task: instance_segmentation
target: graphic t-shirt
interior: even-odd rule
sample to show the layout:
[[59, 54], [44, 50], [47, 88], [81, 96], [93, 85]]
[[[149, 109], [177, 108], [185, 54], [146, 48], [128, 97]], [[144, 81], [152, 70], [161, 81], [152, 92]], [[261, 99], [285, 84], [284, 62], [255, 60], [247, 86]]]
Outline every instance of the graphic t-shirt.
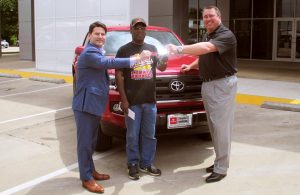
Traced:
[[132, 70], [131, 71], [131, 79], [136, 80], [145, 80], [152, 79], [153, 77], [152, 67], [153, 61], [151, 58], [150, 60], [148, 60], [141, 63], [143, 64], [137, 64], [138, 66]]
[[[128, 101], [130, 105], [137, 105], [145, 103], [155, 103], [156, 101], [155, 83], [156, 77], [156, 68], [158, 60], [154, 55], [150, 60], [142, 62], [142, 66], [138, 66], [133, 69], [122, 69], [124, 77], [125, 91]], [[152, 45], [145, 43], [143, 45], [139, 45], [132, 42], [130, 42], [119, 49], [117, 53], [116, 57], [120, 58], [124, 58], [139, 54], [144, 50], [148, 50], [156, 53], [157, 51], [156, 47]]]

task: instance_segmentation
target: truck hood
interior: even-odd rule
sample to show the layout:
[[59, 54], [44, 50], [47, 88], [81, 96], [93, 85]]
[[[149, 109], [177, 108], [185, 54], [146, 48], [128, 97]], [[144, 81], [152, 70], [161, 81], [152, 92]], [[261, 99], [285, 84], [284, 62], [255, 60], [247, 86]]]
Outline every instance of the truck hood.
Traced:
[[182, 64], [189, 64], [196, 60], [198, 58], [195, 56], [184, 54], [179, 54], [177, 55], [173, 55], [168, 57], [168, 65], [166, 70], [165, 71], [161, 71], [157, 70], [157, 75], [176, 75], [181, 74], [183, 75], [198, 74], [198, 70], [192, 70], [188, 72], [184, 73], [181, 73], [180, 69]]

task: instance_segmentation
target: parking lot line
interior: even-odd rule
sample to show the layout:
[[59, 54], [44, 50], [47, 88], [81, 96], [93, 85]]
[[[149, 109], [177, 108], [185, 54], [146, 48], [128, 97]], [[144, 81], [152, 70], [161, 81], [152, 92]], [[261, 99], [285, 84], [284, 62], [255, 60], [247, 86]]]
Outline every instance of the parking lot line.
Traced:
[[64, 84], [66, 85], [52, 87], [48, 88], [47, 88], [36, 90], [25, 92], [18, 93], [6, 95], [0, 96], [0, 98], [10, 97], [13, 96], [27, 94], [38, 92], [45, 91], [49, 90], [54, 89], [65, 87], [71, 86], [71, 84]]
[[[12, 194], [17, 192], [34, 186], [41, 183], [58, 176], [66, 173], [77, 168], [78, 168], [78, 162], [75, 163], [70, 165], [66, 167], [50, 173], [46, 175], [42, 176], [32, 180], [19, 185], [12, 188], [6, 190], [2, 192], [0, 192], [1, 195], [7, 195]], [[95, 155], [93, 157], [94, 160], [98, 160], [105, 157], [113, 154], [122, 149], [120, 148], [116, 148], [118, 149], [110, 150], [110, 151]]]
[[22, 80], [27, 78], [20, 78], [18, 79], [9, 80], [5, 81], [1, 81], [0, 84], [12, 82]]
[[48, 114], [62, 111], [67, 110], [72, 108], [70, 107], [66, 107], [64, 108], [53, 110], [48, 111], [44, 112], [31, 115], [29, 115], [22, 117], [11, 119], [3, 121], [0, 121], [0, 125], [3, 124], [12, 122], [20, 120], [22, 120], [34, 117]]

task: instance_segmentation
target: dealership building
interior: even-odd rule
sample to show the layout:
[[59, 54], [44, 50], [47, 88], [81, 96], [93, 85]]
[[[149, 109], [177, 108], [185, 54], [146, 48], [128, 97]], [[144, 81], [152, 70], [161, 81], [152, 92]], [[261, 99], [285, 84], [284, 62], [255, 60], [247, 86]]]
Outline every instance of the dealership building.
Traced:
[[145, 19], [149, 25], [168, 27], [177, 33], [181, 37], [185, 44], [189, 44], [200, 41], [205, 31], [201, 16], [203, 7], [209, 5], [214, 5], [218, 6], [222, 13], [222, 18], [223, 24], [231, 29], [237, 37], [238, 43], [238, 58], [243, 59], [247, 59], [300, 62], [300, 0], [187, 0], [70, 0], [19, 0], [19, 33], [20, 55], [21, 59], [36, 61], [36, 70], [64, 73], [71, 73], [71, 65], [74, 54], [74, 50], [77, 46], [81, 45], [91, 23], [98, 20], [108, 25], [128, 25], [133, 17], [141, 17]]

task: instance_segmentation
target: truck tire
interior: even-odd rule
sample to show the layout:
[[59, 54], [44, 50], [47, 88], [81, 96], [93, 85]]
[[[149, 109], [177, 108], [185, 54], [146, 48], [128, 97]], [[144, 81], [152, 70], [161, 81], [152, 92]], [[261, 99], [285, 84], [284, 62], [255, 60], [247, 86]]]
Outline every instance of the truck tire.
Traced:
[[202, 133], [198, 135], [201, 140], [208, 141], [212, 141], [212, 138], [210, 132], [206, 132], [208, 133]]
[[72, 68], [73, 84], [73, 95], [75, 95], [76, 87], [76, 77], [74, 68]]
[[101, 125], [99, 123], [98, 136], [97, 140], [96, 149], [94, 150], [99, 151], [105, 151], [111, 148], [112, 146], [112, 136], [105, 135], [102, 131], [101, 129]]
[[77, 78], [73, 77], [73, 95], [75, 95], [76, 87], [76, 79]]

